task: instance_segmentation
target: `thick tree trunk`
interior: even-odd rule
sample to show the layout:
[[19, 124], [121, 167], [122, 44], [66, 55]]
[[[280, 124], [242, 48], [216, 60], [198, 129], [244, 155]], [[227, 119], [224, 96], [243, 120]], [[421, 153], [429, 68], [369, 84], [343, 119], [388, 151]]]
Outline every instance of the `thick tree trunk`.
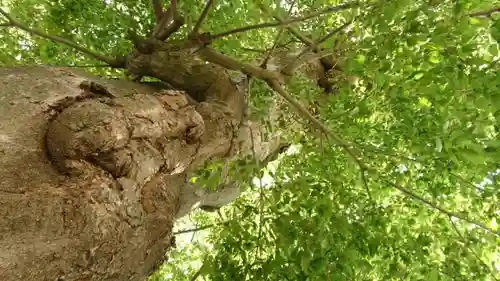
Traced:
[[[239, 194], [230, 191], [229, 198], [208, 194], [190, 185], [186, 180], [192, 170], [209, 159], [228, 158], [249, 153], [249, 126], [257, 129], [259, 125], [241, 121], [241, 115], [227, 112], [227, 108], [209, 99], [200, 103], [190, 104], [182, 92], [169, 90], [157, 92], [153, 88], [133, 82], [106, 80], [71, 70], [39, 67], [35, 68], [0, 68], [0, 82], [2, 86], [0, 102], [0, 281], [37, 280], [144, 280], [164, 259], [164, 255], [173, 244], [172, 227], [176, 217], [186, 214], [197, 200], [216, 206], [232, 200]], [[263, 158], [279, 145], [275, 138], [267, 143], [256, 136], [257, 155]], [[207, 91], [202, 84], [197, 90]]]

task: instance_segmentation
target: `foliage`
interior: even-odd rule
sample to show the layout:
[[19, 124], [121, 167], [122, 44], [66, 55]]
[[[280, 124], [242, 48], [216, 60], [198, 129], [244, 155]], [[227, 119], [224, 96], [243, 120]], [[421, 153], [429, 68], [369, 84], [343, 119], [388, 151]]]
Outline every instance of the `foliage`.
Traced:
[[[500, 280], [500, 238], [497, 224], [500, 220], [500, 190], [495, 180], [500, 156], [499, 128], [500, 108], [500, 75], [499, 66], [500, 18], [494, 14], [484, 18], [470, 14], [500, 6], [498, 1], [381, 0], [362, 2], [359, 7], [321, 17], [297, 25], [301, 32], [317, 40], [341, 23], [354, 19], [350, 33], [340, 33], [324, 42], [325, 48], [333, 48], [343, 42], [344, 75], [359, 77], [358, 83], [339, 85], [338, 94], [326, 97], [318, 88], [299, 76], [290, 83], [289, 90], [299, 101], [320, 100], [316, 116], [333, 132], [342, 137], [360, 157], [355, 161], [345, 153], [345, 148], [309, 127], [293, 127], [286, 123], [274, 130], [282, 132], [296, 144], [294, 153], [288, 153], [266, 167], [257, 162], [247, 161], [237, 172], [249, 187], [243, 198], [214, 215], [201, 214], [193, 219], [201, 224], [213, 224], [206, 239], [212, 246], [183, 246], [169, 254], [171, 261], [150, 280], [190, 280], [201, 265], [192, 266], [192, 260], [204, 265], [198, 273], [211, 280]], [[154, 20], [149, 1], [14, 0], [4, 3], [18, 19], [48, 33], [63, 36], [104, 54], [125, 54], [131, 45], [125, 37], [129, 30], [146, 35]], [[335, 0], [259, 1], [217, 1], [202, 28], [215, 34], [239, 27], [273, 20], [262, 12], [258, 3], [263, 3], [283, 16], [299, 16], [308, 11], [338, 4]], [[83, 65], [97, 63], [71, 49], [11, 28], [2, 28], [0, 32], [0, 62], [6, 65], [51, 64]], [[274, 44], [281, 27], [250, 30], [219, 39], [213, 43], [218, 50], [247, 62], [260, 61], [262, 54], [248, 49], [268, 49]], [[267, 113], [274, 94], [259, 81], [253, 81], [251, 95], [255, 112]], [[186, 14], [186, 26], [193, 26], [204, 6], [202, 1], [184, 0], [179, 8]], [[91, 66], [88, 71], [107, 76], [121, 75], [120, 71]], [[278, 43], [290, 42], [294, 36], [284, 31]], [[295, 118], [297, 114], [290, 110], [286, 115]], [[179, 36], [188, 32], [184, 27]]]

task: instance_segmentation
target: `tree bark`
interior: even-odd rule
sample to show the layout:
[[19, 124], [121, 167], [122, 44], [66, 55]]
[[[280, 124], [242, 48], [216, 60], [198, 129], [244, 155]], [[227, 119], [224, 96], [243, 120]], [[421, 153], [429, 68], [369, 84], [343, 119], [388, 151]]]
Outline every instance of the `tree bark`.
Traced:
[[[227, 159], [256, 152], [257, 157], [264, 158], [279, 147], [279, 137], [264, 142], [264, 132], [249, 128], [260, 129], [260, 125], [241, 119], [241, 97], [225, 99], [240, 107], [230, 111], [216, 99], [207, 98], [198, 103], [189, 102], [184, 92], [171, 90], [158, 90], [146, 85], [129, 81], [107, 80], [70, 69], [39, 67], [18, 68], [0, 68], [1, 93], [0, 118], [0, 280], [143, 280], [163, 262], [167, 250], [174, 245], [172, 227], [176, 218], [186, 214], [196, 202], [203, 201], [205, 206], [217, 206], [235, 199], [239, 192], [226, 192], [222, 195], [210, 194], [193, 186], [186, 180], [196, 167], [211, 159]], [[186, 88], [186, 82], [179, 80], [178, 85], [189, 91], [206, 91], [212, 87], [212, 93], [223, 93], [204, 81]], [[230, 87], [223, 75], [214, 75], [212, 82], [218, 82], [217, 87]], [[251, 133], [255, 143], [255, 147], [249, 143]]]

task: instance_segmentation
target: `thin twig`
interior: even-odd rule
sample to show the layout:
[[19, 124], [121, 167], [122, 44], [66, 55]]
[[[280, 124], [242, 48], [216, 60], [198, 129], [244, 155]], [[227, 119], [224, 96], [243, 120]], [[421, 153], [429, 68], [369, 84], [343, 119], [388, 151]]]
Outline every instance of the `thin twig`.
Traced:
[[174, 232], [173, 234], [175, 235], [187, 233], [201, 231], [199, 230], [204, 230], [210, 228], [211, 228], [217, 225], [218, 224], [210, 224], [208, 225], [207, 225], [191, 229], [186, 229]]
[[[282, 29], [280, 29], [277, 35], [271, 48], [264, 59], [262, 60], [261, 67], [266, 68], [267, 68], [267, 64], [271, 56], [277, 47], [279, 43], [282, 33], [283, 35], [284, 29], [283, 27]], [[293, 0], [293, 1], [290, 6], [288, 12], [288, 16], [289, 18], [292, 11], [294, 6], [295, 6], [296, 0]]]
[[343, 30], [353, 23], [354, 20], [350, 20], [339, 27], [333, 30], [326, 35], [315, 42], [316, 46], [318, 46], [325, 42], [330, 38], [337, 34], [341, 31]]
[[352, 20], [345, 23], [339, 27], [333, 30], [323, 37], [319, 39], [319, 40], [308, 46], [293, 60], [287, 65], [283, 68], [283, 72], [288, 75], [290, 75], [293, 71], [295, 69], [301, 65], [298, 63], [302, 57], [306, 54], [311, 51], [318, 50], [318, 47], [323, 43], [327, 41], [328, 39], [337, 34], [341, 31], [348, 27], [355, 20]]
[[364, 183], [367, 195], [371, 201], [372, 197], [370, 193], [366, 179], [365, 172], [368, 171], [368, 167], [362, 162], [358, 156], [359, 152], [355, 151], [348, 143], [335, 133], [326, 127], [322, 122], [317, 119], [306, 109], [297, 101], [285, 91], [278, 81], [274, 80], [269, 80], [265, 82], [267, 82], [269, 86], [288, 102], [289, 104], [293, 106], [298, 113], [304, 118], [312, 123], [317, 128], [323, 133], [328, 136], [336, 142], [358, 166], [360, 170], [360, 176]]
[[[385, 156], [391, 157], [395, 159], [407, 161], [417, 163], [424, 165], [427, 165], [427, 163], [421, 160], [420, 160], [406, 156], [397, 154], [396, 153], [380, 149], [373, 146], [369, 146], [357, 144], [357, 147], [360, 148], [365, 151], [368, 151], [379, 154], [383, 154]], [[448, 174], [455, 178], [459, 181], [477, 190], [478, 190], [478, 187], [473, 183], [467, 180], [461, 176], [453, 172], [448, 172]], [[340, 115], [336, 116], [340, 118]]]
[[362, 169], [367, 169], [366, 165], [360, 161], [358, 157], [358, 153], [354, 151], [348, 143], [335, 133], [326, 127], [322, 122], [317, 119], [306, 109], [296, 100], [290, 95], [286, 92], [279, 82], [275, 80], [269, 80], [265, 82], [274, 90], [290, 104], [294, 107], [297, 112], [304, 118], [312, 123], [313, 125], [340, 145], [358, 166]]
[[257, 249], [258, 256], [260, 256], [260, 251], [261, 249], [260, 244], [260, 240], [262, 232], [263, 209], [263, 187], [262, 176], [260, 175], [261, 165], [259, 159], [256, 154], [254, 136], [252, 128], [250, 126], [250, 131], [252, 150], [253, 157], [255, 161], [259, 174], [259, 218], [258, 235], [257, 240], [258, 244]]
[[238, 28], [217, 34], [212, 35], [211, 38], [213, 40], [238, 33], [258, 29], [274, 27], [288, 27], [292, 24], [302, 22], [313, 18], [332, 13], [356, 7], [360, 3], [355, 2], [351, 3], [348, 3], [336, 6], [329, 7], [323, 10], [316, 12], [309, 13], [305, 16], [301, 17], [293, 18], [286, 20], [279, 17], [274, 18], [278, 21], [274, 22], [264, 23], [247, 26]]
[[20, 22], [13, 17], [2, 9], [0, 7], [0, 14], [1, 14], [8, 19], [10, 24], [33, 35], [36, 35], [43, 38], [48, 39], [53, 41], [70, 47], [92, 57], [101, 61], [105, 62], [111, 66], [117, 68], [122, 68], [126, 65], [123, 61], [116, 59], [110, 58], [92, 51], [81, 46], [69, 40], [56, 36], [52, 36], [45, 33], [37, 29], [31, 28], [21, 22]]
[[274, 27], [281, 27], [281, 26], [285, 27], [290, 24], [302, 21], [304, 19], [297, 18], [295, 19], [291, 19], [287, 21], [281, 22], [274, 22], [257, 24], [238, 28], [224, 32], [217, 34], [211, 35], [211, 39], [214, 40], [231, 35], [238, 33], [245, 32], [258, 29]]
[[204, 266], [204, 262], [202, 265], [194, 274], [190, 279], [190, 281], [194, 281], [199, 277]]
[[77, 68], [92, 68], [90, 67], [103, 68], [110, 67], [109, 65], [105, 64], [101, 64], [99, 65], [51, 65], [54, 66], [60, 67]]
[[[247, 51], [263, 53], [267, 53], [268, 52], [272, 49], [270, 48], [264, 49], [250, 48], [246, 47], [242, 47], [241, 49]], [[294, 43], [294, 41], [290, 41], [282, 44], [277, 44], [276, 48], [288, 48], [288, 45], [292, 43]]]
[[201, 26], [206, 18], [210, 9], [213, 4], [214, 1], [212, 0], [207, 0], [207, 2], [203, 10], [194, 27], [192, 31], [191, 30], [191, 35], [195, 35], [199, 33], [199, 30]]
[[282, 17], [273, 13], [272, 12], [269, 8], [269, 7], [265, 5], [258, 0], [254, 0], [261, 10], [270, 15], [279, 23], [281, 24], [289, 30], [292, 35], [293, 35], [303, 43], [308, 46], [310, 46], [314, 44], [314, 42], [308, 37], [304, 35], [295, 28], [287, 23]]
[[245, 51], [254, 52], [261, 53], [265, 53], [269, 50], [263, 49], [258, 49], [252, 48], [242, 47], [241, 49]]
[[475, 12], [468, 15], [471, 17], [486, 17], [490, 18], [494, 13], [496, 13], [500, 12], [500, 7], [496, 7], [488, 10]]
[[[309, 47], [315, 52], [319, 52], [320, 51], [315, 45], [313, 40], [308, 36], [301, 34], [303, 33], [293, 26], [287, 25], [286, 27], [291, 34], [304, 44]], [[272, 16], [276, 20], [279, 22], [285, 21], [279, 15], [272, 13], [268, 6], [264, 5], [258, 0], [253, 1], [257, 1], [257, 5], [259, 6], [261, 10]], [[325, 69], [329, 70], [333, 64], [330, 58], [325, 57], [320, 59], [321, 62]], [[352, 2], [350, 7], [355, 7], [360, 3], [357, 2], [353, 3]]]
[[367, 179], [365, 174], [366, 172], [366, 170], [365, 169], [361, 169], [360, 174], [362, 180], [364, 185], [365, 190], [369, 199], [372, 200], [373, 200], [373, 198], [372, 196], [369, 188]]
[[406, 195], [413, 200], [418, 201], [426, 205], [432, 209], [438, 210], [445, 215], [455, 217], [489, 232], [500, 236], [500, 231], [496, 231], [482, 223], [475, 221], [457, 213], [452, 212], [440, 207], [433, 203], [416, 194], [410, 190], [403, 187], [388, 180], [384, 179], [384, 181], [402, 193]]
[[45, 66], [58, 67], [77, 68], [89, 68], [93, 67], [100, 68], [107, 68], [111, 67], [111, 66], [107, 64], [93, 65], [74, 65], [56, 64], [23, 64], [23, 66]]
[[476, 190], [481, 190], [480, 188], [471, 182], [467, 181], [467, 180], [460, 176], [455, 173], [451, 172], [449, 172], [450, 175], [458, 180], [463, 183], [470, 186], [471, 187], [472, 187]]
[[472, 249], [469, 245], [469, 242], [463, 235], [459, 230], [456, 225], [451, 216], [449, 216], [449, 220], [453, 228], [464, 244], [467, 250], [471, 252], [479, 263], [489, 272], [494, 280], [498, 281], [499, 279], [495, 277], [495, 273], [492, 268], [489, 267], [480, 257], [477, 253], [477, 252]]

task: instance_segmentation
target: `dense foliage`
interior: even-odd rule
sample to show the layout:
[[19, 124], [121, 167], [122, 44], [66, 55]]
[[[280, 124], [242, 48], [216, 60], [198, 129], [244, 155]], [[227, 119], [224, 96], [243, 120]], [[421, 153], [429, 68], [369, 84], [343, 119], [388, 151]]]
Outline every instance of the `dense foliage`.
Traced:
[[[234, 167], [248, 189], [240, 200], [214, 214], [196, 213], [192, 219], [201, 225], [212, 226], [202, 231], [205, 235], [189, 246], [179, 242], [178, 249], [169, 254], [170, 260], [151, 280], [191, 280], [200, 274], [209, 280], [498, 280], [500, 276], [500, 197], [496, 176], [500, 157], [499, 124], [500, 112], [500, 16], [487, 12], [500, 5], [498, 0], [441, 1], [437, 0], [375, 0], [361, 2], [357, 7], [311, 19], [294, 25], [303, 33], [317, 40], [346, 21], [353, 21], [349, 32], [339, 33], [324, 42], [324, 50], [342, 50], [343, 76], [358, 77], [356, 84], [348, 83], [340, 76], [337, 93], [328, 96], [301, 76], [296, 77], [287, 88], [299, 101], [317, 100], [316, 117], [345, 142], [349, 149], [314, 129], [312, 125], [296, 127], [286, 123], [272, 129], [280, 132], [294, 144], [287, 153], [265, 167], [254, 160]], [[131, 30], [138, 34], [146, 34], [155, 21], [149, 1], [111, 0], [4, 0], [3, 4], [18, 20], [47, 33], [62, 36], [103, 54], [127, 53], [131, 46], [125, 35]], [[340, 3], [336, 0], [258, 1], [216, 1], [202, 29], [216, 34], [236, 28], [273, 20], [269, 13], [297, 16]], [[97, 65], [101, 64], [65, 46], [9, 27], [0, 28], [0, 63], [5, 65]], [[271, 48], [277, 37], [282, 45], [295, 38], [282, 27], [249, 30], [214, 41], [214, 48], [246, 62], [255, 62], [264, 55], [257, 49]], [[252, 81], [251, 93], [254, 113], [265, 114], [275, 95], [258, 81]], [[186, 15], [186, 26], [192, 26], [204, 7], [204, 1], [185, 0], [180, 2], [180, 10]], [[85, 70], [110, 77], [121, 77], [121, 71], [97, 66], [88, 66]], [[290, 109], [290, 120], [300, 118]]]

